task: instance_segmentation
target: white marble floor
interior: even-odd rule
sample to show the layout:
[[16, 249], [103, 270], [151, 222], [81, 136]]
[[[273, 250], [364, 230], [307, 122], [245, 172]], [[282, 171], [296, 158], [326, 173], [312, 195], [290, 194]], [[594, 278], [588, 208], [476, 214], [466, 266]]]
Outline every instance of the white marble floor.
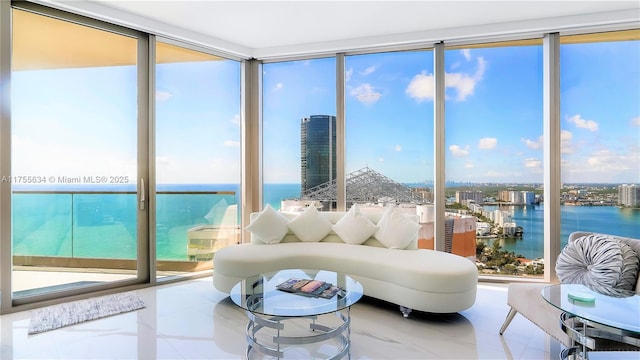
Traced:
[[[246, 345], [245, 334], [246, 318], [244, 312], [238, 308], [223, 294], [213, 289], [211, 277], [136, 290], [147, 305], [144, 309], [34, 335], [27, 335], [31, 311], [27, 311], [0, 316], [1, 353], [0, 358], [4, 360], [15, 359], [240, 359], [245, 357]], [[409, 318], [403, 318], [396, 306], [365, 299], [351, 308], [351, 359], [556, 359], [562, 346], [518, 314], [502, 337], [497, 332], [508, 311], [506, 285], [479, 284], [476, 303], [472, 308], [454, 315], [432, 315], [414, 312]], [[312, 358], [326, 350], [312, 353], [296, 350], [290, 358]]]

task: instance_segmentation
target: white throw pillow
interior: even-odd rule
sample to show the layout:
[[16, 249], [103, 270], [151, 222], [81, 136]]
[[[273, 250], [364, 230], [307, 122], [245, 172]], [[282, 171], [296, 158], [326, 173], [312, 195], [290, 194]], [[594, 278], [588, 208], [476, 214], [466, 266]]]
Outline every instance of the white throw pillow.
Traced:
[[317, 210], [315, 206], [311, 205], [305, 209], [302, 213], [288, 223], [289, 228], [302, 242], [318, 242], [324, 238], [331, 230], [332, 223]]
[[366, 241], [370, 237], [378, 230], [378, 226], [376, 225], [363, 215], [360, 212], [359, 208], [354, 204], [351, 208], [332, 228], [335, 233], [346, 243], [359, 245]]
[[264, 210], [257, 216], [253, 222], [246, 227], [246, 230], [250, 231], [259, 240], [267, 244], [276, 244], [280, 242], [288, 232], [287, 224], [288, 220], [280, 214], [268, 204], [267, 205]]
[[418, 238], [418, 232], [420, 225], [416, 222], [412, 221], [401, 213], [394, 207], [389, 207], [385, 212], [378, 223], [379, 228], [373, 236], [389, 249], [405, 249], [412, 241], [415, 242]]

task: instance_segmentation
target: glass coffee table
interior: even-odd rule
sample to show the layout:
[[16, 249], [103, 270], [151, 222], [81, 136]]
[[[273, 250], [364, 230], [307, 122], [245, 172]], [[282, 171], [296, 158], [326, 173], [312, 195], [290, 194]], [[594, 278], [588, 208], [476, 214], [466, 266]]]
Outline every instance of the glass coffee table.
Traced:
[[[323, 270], [301, 269], [287, 269], [251, 276], [241, 281], [232, 288], [230, 296], [234, 303], [244, 309], [249, 320], [246, 329], [246, 334], [248, 345], [246, 354], [249, 359], [252, 352], [279, 358], [286, 357], [284, 351], [309, 344], [333, 342], [337, 350], [326, 357], [333, 359], [339, 359], [350, 353], [350, 307], [362, 298], [363, 291], [361, 284], [345, 274]], [[340, 290], [331, 298], [314, 297], [278, 290], [276, 286], [292, 278], [319, 280], [338, 286]], [[317, 318], [326, 314], [336, 314], [330, 321], [320, 323]], [[300, 326], [300, 321], [309, 322], [309, 328]], [[291, 328], [285, 329], [285, 324]]]
[[640, 351], [640, 295], [619, 298], [603, 295], [593, 291], [583, 285], [575, 284], [559, 284], [546, 287], [542, 290], [542, 296], [549, 303], [562, 311], [559, 324], [571, 340], [574, 346], [563, 350], [559, 357], [564, 359], [569, 357], [587, 359], [589, 350], [607, 350], [598, 346], [598, 341], [603, 340], [609, 345], [608, 349], [617, 348], [616, 344], [627, 350]]

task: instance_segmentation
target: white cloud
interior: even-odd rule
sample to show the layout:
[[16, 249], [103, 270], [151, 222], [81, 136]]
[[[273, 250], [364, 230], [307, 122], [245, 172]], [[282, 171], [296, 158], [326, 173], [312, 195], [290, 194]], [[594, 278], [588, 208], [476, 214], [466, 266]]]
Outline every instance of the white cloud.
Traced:
[[631, 126], [634, 127], [640, 127], [640, 116], [636, 117], [631, 120]]
[[381, 98], [382, 94], [378, 92], [368, 83], [365, 83], [351, 90], [350, 94], [358, 99], [361, 103], [368, 104], [373, 104], [377, 102]]
[[169, 100], [173, 95], [173, 94], [167, 91], [157, 91], [156, 94], [156, 101], [161, 102]]
[[[457, 94], [455, 100], [460, 101], [464, 101], [468, 96], [473, 95], [476, 84], [482, 80], [486, 67], [486, 61], [481, 56], [477, 60], [477, 69], [473, 75], [469, 75], [464, 73], [452, 72], [445, 73], [445, 86], [448, 88], [453, 88]], [[410, 97], [419, 102], [434, 98], [434, 78], [432, 74], [427, 74], [425, 70], [419, 74], [415, 75], [404, 92]]]
[[434, 79], [432, 74], [427, 74], [426, 71], [422, 71], [421, 73], [414, 76], [405, 90], [405, 93], [410, 97], [414, 99], [419, 102], [430, 99], [433, 99], [434, 95]]
[[238, 147], [240, 146], [240, 142], [232, 140], [225, 140], [223, 144], [227, 147]]
[[469, 154], [469, 148], [468, 144], [464, 149], [457, 145], [452, 145], [448, 147], [453, 156], [457, 157], [461, 157], [468, 156]]
[[462, 49], [461, 52], [464, 57], [467, 61], [469, 61], [471, 60], [470, 49]]
[[374, 66], [370, 66], [368, 67], [360, 73], [361, 75], [366, 76], [376, 71], [376, 67]]
[[276, 84], [274, 88], [275, 91], [280, 90], [284, 88], [284, 84], [280, 82]]
[[525, 159], [525, 167], [530, 168], [539, 168], [543, 165], [542, 164], [541, 160], [533, 158], [527, 158], [529, 159]]
[[610, 172], [614, 173], [622, 171], [629, 171], [634, 169], [634, 158], [638, 153], [617, 153], [607, 149], [604, 149], [593, 152], [588, 158], [587, 163], [591, 170], [599, 170], [602, 172]]
[[492, 149], [496, 147], [497, 143], [497, 138], [482, 138], [479, 140], [478, 147], [480, 149]]
[[[579, 157], [563, 158], [562, 169], [564, 179], [569, 179], [572, 183], [576, 179], [588, 179], [593, 182], [637, 182], [638, 177], [637, 160], [640, 156], [640, 147], [636, 144], [628, 144], [615, 151], [607, 149], [601, 149], [593, 151], [585, 158]], [[588, 150], [591, 148], [586, 148], [582, 150]]]
[[561, 133], [561, 152], [567, 154], [575, 152], [572, 146], [572, 140], [573, 136], [571, 132], [567, 130], [562, 130]]
[[380, 162], [384, 162], [384, 158], [383, 157], [379, 157], [378, 160]]
[[237, 115], [234, 115], [233, 119], [231, 120], [234, 125], [240, 125], [241, 121], [240, 115], [239, 114], [235, 114]]
[[457, 91], [456, 101], [464, 101], [468, 96], [473, 95], [476, 84], [483, 79], [484, 74], [486, 67], [486, 61], [481, 57], [477, 58], [478, 65], [476, 71], [472, 76], [462, 73], [445, 73], [445, 86], [449, 88], [453, 88]]
[[398, 144], [395, 146], [395, 151], [399, 152], [402, 151], [402, 146]]
[[471, 161], [469, 160], [465, 163], [464, 168], [469, 168], [467, 169], [473, 168], [475, 167], [474, 163]]
[[345, 82], [348, 82], [350, 80], [353, 73], [353, 68], [349, 68], [351, 69], [345, 71]]
[[583, 128], [593, 132], [598, 130], [598, 123], [592, 120], [586, 120], [582, 118], [580, 114], [575, 114], [577, 115], [571, 116], [568, 120], [568, 122], [571, 123], [575, 124], [577, 128]]
[[537, 140], [537, 141], [532, 140], [523, 138], [521, 138], [521, 142], [523, 142], [528, 148], [533, 149], [537, 149], [541, 148], [543, 142], [543, 138], [541, 135]]

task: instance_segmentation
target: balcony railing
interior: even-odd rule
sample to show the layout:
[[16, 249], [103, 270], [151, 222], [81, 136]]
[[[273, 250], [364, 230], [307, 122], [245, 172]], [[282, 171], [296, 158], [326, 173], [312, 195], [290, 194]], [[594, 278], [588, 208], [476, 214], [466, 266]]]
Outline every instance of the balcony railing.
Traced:
[[[134, 268], [137, 256], [137, 194], [132, 191], [31, 191], [15, 190], [12, 196], [12, 232], [14, 265], [43, 265], [69, 267]], [[209, 268], [215, 250], [238, 242], [239, 232], [236, 191], [158, 191], [156, 198], [156, 223], [155, 236], [158, 267], [165, 270], [184, 270], [186, 263], [208, 262]], [[199, 270], [208, 265], [200, 264]], [[186, 266], [193, 268], [195, 264]]]

